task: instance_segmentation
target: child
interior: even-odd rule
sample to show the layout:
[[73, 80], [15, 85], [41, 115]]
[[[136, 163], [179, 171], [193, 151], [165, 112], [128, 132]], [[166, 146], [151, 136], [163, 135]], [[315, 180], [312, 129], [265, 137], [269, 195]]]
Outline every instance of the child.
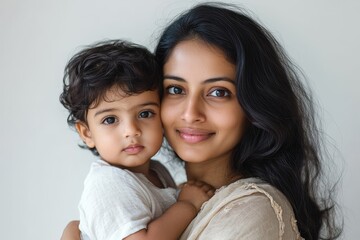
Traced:
[[89, 149], [101, 158], [93, 163], [84, 183], [84, 190], [79, 204], [80, 216], [80, 227], [82, 238], [100, 239], [177, 239], [197, 214], [202, 204], [214, 194], [211, 186], [198, 182], [189, 182], [183, 186], [176, 201], [176, 185], [165, 167], [158, 162], [150, 159], [160, 149], [163, 137], [160, 116], [160, 105], [161, 71], [152, 54], [141, 46], [123, 41], [104, 41], [81, 51], [70, 60], [65, 69], [63, 92], [60, 97], [60, 101], [69, 111], [68, 124], [76, 129], [85, 144], [83, 147]]

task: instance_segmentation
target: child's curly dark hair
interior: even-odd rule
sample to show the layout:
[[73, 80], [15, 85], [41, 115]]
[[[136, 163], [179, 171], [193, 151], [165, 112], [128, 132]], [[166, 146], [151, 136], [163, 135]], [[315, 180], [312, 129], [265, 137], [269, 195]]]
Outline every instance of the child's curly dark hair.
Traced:
[[[71, 58], [65, 67], [63, 81], [63, 91], [60, 96], [60, 101], [65, 108], [69, 110], [69, 115], [67, 119], [68, 125], [73, 128], [78, 121], [86, 123], [86, 115], [89, 108], [97, 105], [99, 100], [103, 98], [108, 90], [114, 86], [118, 87], [128, 95], [137, 94], [150, 90], [159, 90], [160, 95], [162, 87], [161, 76], [161, 70], [152, 53], [142, 46], [122, 40], [107, 40], [91, 45], [79, 52]], [[96, 149], [89, 149], [96, 155], [98, 155]], [[80, 146], [86, 149], [87, 146]]]

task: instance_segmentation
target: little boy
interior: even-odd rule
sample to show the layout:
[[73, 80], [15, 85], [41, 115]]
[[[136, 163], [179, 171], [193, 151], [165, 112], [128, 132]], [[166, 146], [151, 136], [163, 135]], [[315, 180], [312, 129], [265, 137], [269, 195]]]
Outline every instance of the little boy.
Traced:
[[161, 71], [152, 54], [144, 48], [138, 45], [123, 41], [105, 41], [89, 47], [81, 51], [70, 59], [65, 69], [63, 92], [60, 97], [60, 101], [69, 111], [68, 124], [76, 129], [84, 144], [83, 148], [87, 148], [101, 158], [92, 163], [90, 171], [84, 182], [84, 190], [79, 204], [80, 216], [80, 230], [83, 239], [177, 239], [196, 215], [203, 202], [207, 201], [213, 194], [212, 187], [199, 182], [191, 182], [182, 187], [176, 202], [176, 186], [168, 171], [158, 162], [151, 159], [161, 147], [163, 137], [160, 116], [160, 107]]

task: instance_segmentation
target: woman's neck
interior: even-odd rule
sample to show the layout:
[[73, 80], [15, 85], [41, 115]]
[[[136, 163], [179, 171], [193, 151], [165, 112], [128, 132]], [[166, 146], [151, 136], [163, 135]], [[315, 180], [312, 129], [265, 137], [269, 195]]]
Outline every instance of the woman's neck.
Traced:
[[188, 180], [193, 180], [202, 181], [212, 186], [217, 189], [223, 186], [225, 186], [241, 178], [240, 175], [232, 172], [227, 164], [213, 164], [206, 162], [208, 163], [186, 163], [185, 168]]

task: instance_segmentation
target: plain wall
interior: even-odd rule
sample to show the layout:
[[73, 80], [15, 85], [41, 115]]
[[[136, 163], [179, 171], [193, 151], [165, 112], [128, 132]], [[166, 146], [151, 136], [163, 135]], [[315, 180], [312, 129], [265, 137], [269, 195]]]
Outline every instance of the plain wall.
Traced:
[[[193, 5], [193, 1], [137, 0], [128, 1], [110, 0], [97, 1], [91, 0], [0, 0], [0, 109], [1, 113], [0, 124], [0, 238], [8, 240], [27, 239], [41, 240], [59, 239], [63, 229], [69, 220], [78, 219], [77, 204], [81, 194], [83, 181], [93, 158], [90, 152], [80, 149], [77, 145], [80, 139], [66, 124], [67, 113], [58, 100], [62, 87], [63, 69], [68, 59], [83, 46], [102, 39], [122, 38], [144, 45], [153, 50], [157, 37], [166, 23], [182, 10]], [[345, 225], [343, 239], [358, 239], [360, 232], [358, 225], [360, 221], [360, 208], [358, 203], [360, 196], [359, 180], [360, 176], [357, 172], [360, 168], [359, 155], [360, 118], [359, 114], [360, 98], [359, 70], [360, 36], [360, 2], [353, 0], [308, 0], [300, 1], [278, 0], [234, 1], [249, 10], [275, 35], [294, 61], [302, 68], [313, 90], [320, 107], [319, 113], [327, 136], [333, 161], [334, 179], [341, 173], [342, 177], [339, 187], [338, 201], [342, 209]]]

